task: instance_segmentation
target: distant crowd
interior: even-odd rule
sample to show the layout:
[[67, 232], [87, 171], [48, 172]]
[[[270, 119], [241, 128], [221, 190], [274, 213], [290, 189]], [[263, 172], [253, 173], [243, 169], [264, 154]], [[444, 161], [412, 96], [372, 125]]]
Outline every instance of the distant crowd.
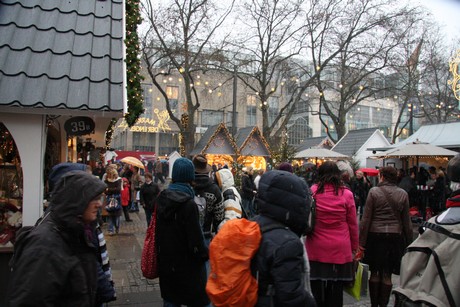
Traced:
[[[225, 165], [210, 166], [205, 155], [196, 155], [192, 159], [177, 158], [173, 165], [158, 159], [140, 167], [126, 164], [111, 163], [104, 167], [100, 163], [93, 169], [80, 163], [62, 163], [53, 167], [49, 176], [49, 201], [43, 217], [32, 227], [25, 227], [18, 234], [11, 266], [10, 306], [35, 305], [61, 305], [98, 306], [116, 299], [104, 235], [116, 236], [122, 230], [121, 215], [128, 224], [131, 215], [142, 207], [145, 212], [148, 229], [154, 231], [154, 254], [157, 272], [164, 306], [343, 306], [343, 290], [355, 286], [357, 268], [363, 263], [368, 264], [370, 272], [368, 286], [372, 306], [387, 306], [392, 292], [396, 295], [397, 306], [416, 300], [438, 306], [445, 300], [460, 305], [460, 297], [453, 292], [440, 293], [442, 287], [421, 287], [409, 277], [434, 273], [433, 269], [406, 273], [410, 266], [401, 266], [401, 262], [420, 264], [407, 258], [412, 245], [431, 240], [446, 240], [439, 236], [429, 237], [431, 230], [444, 234], [447, 240], [459, 240], [455, 234], [445, 235], [460, 227], [460, 154], [450, 161], [447, 170], [432, 168], [412, 168], [406, 173], [389, 165], [371, 173], [365, 169], [355, 170], [343, 163], [327, 161], [318, 166], [309, 165], [301, 169], [287, 162], [277, 164], [273, 170], [255, 170], [249, 165], [236, 174]], [[459, 274], [449, 274], [453, 268], [445, 264], [441, 282], [430, 275], [431, 282], [442, 284], [445, 291], [456, 288]], [[413, 223], [427, 218], [426, 228], [414, 242]], [[401, 274], [402, 285], [397, 290], [393, 289], [391, 274]], [[446, 257], [441, 250], [433, 256]], [[449, 241], [448, 247], [457, 246]], [[432, 262], [425, 262], [424, 269]]]

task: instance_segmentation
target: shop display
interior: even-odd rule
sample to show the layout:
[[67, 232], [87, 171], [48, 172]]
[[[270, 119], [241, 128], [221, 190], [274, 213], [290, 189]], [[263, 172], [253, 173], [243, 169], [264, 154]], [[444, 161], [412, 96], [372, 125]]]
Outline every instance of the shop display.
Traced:
[[22, 208], [23, 186], [22, 170], [16, 147], [14, 141], [6, 128], [0, 122], [0, 252], [11, 251], [14, 243], [16, 231], [22, 227]]

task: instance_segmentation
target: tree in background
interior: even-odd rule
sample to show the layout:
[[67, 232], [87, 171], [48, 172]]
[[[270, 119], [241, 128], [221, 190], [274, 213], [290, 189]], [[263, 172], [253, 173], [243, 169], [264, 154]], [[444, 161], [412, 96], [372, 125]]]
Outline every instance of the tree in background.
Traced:
[[[374, 0], [352, 1], [329, 0], [316, 2], [309, 12], [321, 12], [321, 14], [308, 16], [307, 21], [310, 40], [312, 64], [317, 73], [315, 85], [319, 103], [316, 111], [329, 137], [335, 142], [345, 135], [347, 128], [347, 115], [363, 101], [378, 99], [381, 92], [389, 89], [386, 85], [378, 84], [375, 80], [390, 72], [389, 68], [405, 37], [416, 23], [418, 19], [417, 9], [406, 6], [397, 5], [399, 1], [394, 0], [372, 1]], [[338, 55], [326, 64], [322, 61], [327, 55], [338, 51]], [[331, 126], [335, 128], [336, 136], [331, 133]]]
[[[193, 148], [195, 144], [195, 115], [200, 106], [199, 95], [194, 84], [200, 73], [207, 70], [210, 63], [221, 59], [221, 55], [225, 41], [225, 35], [222, 39], [216, 32], [220, 28], [233, 7], [233, 1], [224, 4], [224, 8], [219, 8], [216, 3], [206, 0], [176, 0], [160, 3], [150, 0], [145, 0], [144, 11], [147, 21], [147, 30], [142, 43], [142, 58], [146, 65], [147, 72], [155, 86], [160, 92], [164, 99], [169, 116], [176, 124], [180, 130], [179, 143], [182, 155], [186, 156]], [[184, 83], [185, 93], [185, 104], [176, 107], [171, 105], [170, 99], [164, 89], [163, 81], [172, 71], [179, 72]]]

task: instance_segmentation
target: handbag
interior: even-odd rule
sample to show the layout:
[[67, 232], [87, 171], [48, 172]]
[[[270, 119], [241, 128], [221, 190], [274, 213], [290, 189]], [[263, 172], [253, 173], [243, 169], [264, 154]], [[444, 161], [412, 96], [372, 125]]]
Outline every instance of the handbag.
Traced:
[[111, 197], [108, 202], [105, 208], [107, 212], [113, 212], [117, 211], [121, 209], [121, 207], [120, 203], [116, 197]]
[[310, 209], [308, 213], [309, 213], [307, 219], [307, 228], [305, 233], [308, 237], [308, 235], [312, 235], [313, 233], [316, 221], [316, 202], [315, 195], [310, 195]]
[[347, 286], [344, 287], [344, 291], [350, 295], [358, 301], [361, 299], [362, 290], [363, 282], [363, 276], [364, 268], [362, 263], [358, 262], [357, 270], [356, 271], [354, 281], [352, 285], [347, 287]]
[[156, 232], [156, 215], [157, 209], [155, 204], [154, 209], [150, 223], [146, 233], [146, 236], [144, 242], [144, 246], [142, 251], [141, 264], [141, 270], [144, 277], [148, 279], [154, 279], [159, 277], [158, 270], [158, 251], [157, 251], [155, 234]]

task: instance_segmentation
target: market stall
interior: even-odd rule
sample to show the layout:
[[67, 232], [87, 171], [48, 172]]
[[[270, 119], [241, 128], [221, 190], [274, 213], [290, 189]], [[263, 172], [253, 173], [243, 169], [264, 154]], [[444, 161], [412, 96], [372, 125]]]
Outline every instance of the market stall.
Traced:
[[230, 169], [235, 161], [234, 159], [238, 154], [238, 148], [224, 123], [220, 123], [220, 124], [209, 127], [203, 135], [190, 154], [191, 157], [197, 154], [203, 154], [207, 156], [208, 164], [213, 165], [228, 165]]
[[251, 166], [255, 169], [261, 169], [265, 170], [267, 167], [267, 160], [271, 155], [270, 149], [268, 144], [257, 126], [252, 127], [240, 128], [236, 136], [236, 143], [238, 147], [240, 154], [238, 158], [238, 164], [245, 166]]

